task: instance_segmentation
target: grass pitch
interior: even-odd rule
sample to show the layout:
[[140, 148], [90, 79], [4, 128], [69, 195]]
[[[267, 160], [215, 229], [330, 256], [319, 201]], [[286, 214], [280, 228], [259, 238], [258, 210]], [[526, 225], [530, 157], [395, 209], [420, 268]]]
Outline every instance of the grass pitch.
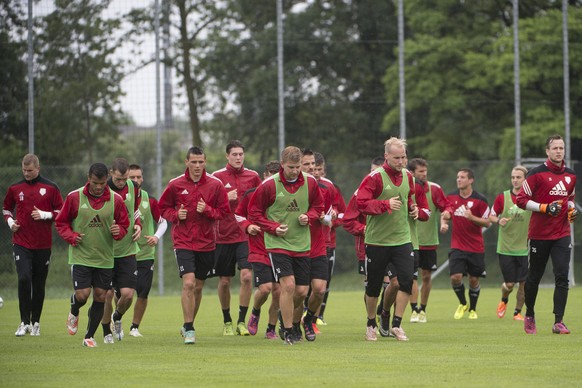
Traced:
[[[265, 305], [256, 337], [222, 337], [222, 316], [216, 294], [209, 292], [204, 296], [196, 324], [196, 345], [184, 346], [179, 333], [182, 317], [179, 296], [151, 297], [146, 315], [140, 327], [143, 339], [128, 336], [132, 309], [124, 318], [125, 339], [112, 345], [104, 345], [101, 328], [97, 331], [98, 348], [82, 348], [83, 333], [87, 322], [87, 305], [81, 310], [79, 332], [76, 336], [68, 336], [65, 327], [69, 299], [48, 299], [45, 304], [39, 337], [14, 337], [18, 322], [18, 304], [16, 300], [5, 300], [5, 306], [0, 311], [0, 387], [42, 386], [251, 386], [396, 386], [548, 386], [552, 385], [575, 386], [580, 383], [582, 354], [582, 289], [571, 288], [565, 321], [572, 331], [570, 335], [552, 335], [552, 289], [540, 289], [536, 310], [538, 334], [530, 337], [523, 332], [523, 323], [511, 320], [516, 294], [511, 295], [507, 317], [498, 320], [495, 313], [500, 294], [498, 289], [482, 289], [478, 306], [479, 320], [471, 321], [465, 318], [457, 321], [452, 317], [458, 303], [452, 289], [433, 290], [427, 312], [428, 324], [409, 323], [410, 307], [406, 311], [403, 326], [410, 338], [410, 342], [398, 342], [391, 338], [380, 338], [374, 343], [364, 341], [366, 318], [363, 302], [363, 291], [331, 291], [326, 316], [328, 325], [320, 328], [322, 332], [312, 344], [305, 341], [293, 346], [286, 346], [280, 341], [264, 340], [267, 310]], [[233, 307], [239, 298], [233, 294]], [[235, 321], [237, 313], [234, 308], [232, 314]]]

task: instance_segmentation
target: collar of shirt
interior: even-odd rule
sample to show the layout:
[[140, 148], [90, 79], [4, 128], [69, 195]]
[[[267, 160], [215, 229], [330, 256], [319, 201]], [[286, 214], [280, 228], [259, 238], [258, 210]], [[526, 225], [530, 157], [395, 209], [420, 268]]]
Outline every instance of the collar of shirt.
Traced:
[[242, 166], [238, 169], [229, 164], [226, 165], [226, 170], [234, 174], [242, 174], [244, 171], [244, 165], [240, 165]]
[[564, 172], [565, 168], [565, 161], [562, 161], [561, 165], [560, 166], [556, 166], [553, 162], [551, 162], [549, 158], [548, 158], [545, 163], [549, 170], [555, 173], [560, 173]]

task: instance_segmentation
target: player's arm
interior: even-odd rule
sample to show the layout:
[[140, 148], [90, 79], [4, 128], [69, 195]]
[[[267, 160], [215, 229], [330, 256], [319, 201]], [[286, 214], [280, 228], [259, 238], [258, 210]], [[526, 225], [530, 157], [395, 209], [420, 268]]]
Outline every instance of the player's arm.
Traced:
[[69, 244], [75, 246], [78, 244], [79, 233], [74, 231], [72, 227], [73, 220], [77, 217], [78, 213], [79, 197], [79, 192], [71, 192], [66, 198], [60, 212], [55, 219], [55, 227], [58, 234]]
[[113, 234], [113, 240], [121, 240], [128, 233], [128, 229], [130, 224], [128, 212], [127, 207], [124, 202], [122, 197], [118, 194], [113, 192], [114, 198], [114, 216], [115, 224], [119, 226], [119, 233]]
[[431, 215], [428, 202], [425, 191], [420, 183], [415, 183], [415, 192], [416, 190], [415, 198], [418, 209], [418, 218], [416, 218], [420, 221], [428, 221]]
[[252, 223], [259, 226], [264, 232], [277, 236], [276, 229], [282, 225], [280, 223], [270, 220], [266, 216], [266, 209], [270, 207], [275, 201], [275, 183], [272, 179], [262, 183], [257, 189], [250, 199], [248, 209], [248, 220]]
[[362, 181], [358, 189], [357, 202], [357, 208], [362, 214], [369, 215], [379, 215], [385, 213], [391, 213], [390, 200], [381, 200], [375, 199], [381, 194], [382, 188], [382, 179], [380, 174], [370, 174]]
[[9, 227], [13, 232], [18, 229], [19, 225], [16, 219], [14, 219], [13, 211], [14, 211], [16, 205], [12, 191], [12, 187], [10, 187], [7, 192], [3, 204], [3, 216]]
[[179, 223], [178, 212], [181, 204], [176, 204], [175, 200], [174, 191], [170, 183], [165, 189], [162, 194], [158, 202], [158, 206], [160, 211], [161, 216], [168, 221], [172, 223]]

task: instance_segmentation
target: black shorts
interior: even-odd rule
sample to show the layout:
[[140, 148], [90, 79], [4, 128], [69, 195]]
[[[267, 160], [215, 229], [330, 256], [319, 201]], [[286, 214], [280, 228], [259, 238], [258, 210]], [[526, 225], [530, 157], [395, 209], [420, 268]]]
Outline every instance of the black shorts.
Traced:
[[468, 252], [456, 249], [452, 249], [449, 253], [449, 271], [450, 275], [457, 274], [469, 275], [472, 276], [486, 278], [485, 253], [480, 253]]
[[366, 245], [366, 252], [367, 259], [366, 264], [366, 276], [367, 280], [366, 295], [373, 297], [378, 297], [382, 288], [383, 281], [388, 265], [392, 265], [391, 271], [395, 273], [399, 281], [399, 290], [410, 294], [412, 290], [412, 279], [414, 267], [414, 257], [411, 243], [395, 246], [382, 246]]
[[112, 281], [113, 286], [116, 290], [120, 290], [122, 288], [128, 288], [135, 289], [137, 286], [137, 264], [135, 255], [130, 255], [128, 256], [114, 259], [113, 277]]
[[311, 279], [318, 279], [328, 281], [329, 279], [329, 260], [327, 256], [320, 256], [311, 259], [311, 263], [310, 276]]
[[509, 255], [499, 254], [499, 262], [504, 281], [504, 282], [508, 282], [513, 283], [525, 281], [528, 271], [528, 256], [515, 256]]
[[19, 280], [23, 280], [29, 283], [33, 277], [33, 276], [38, 279], [42, 278], [47, 279], [51, 257], [51, 249], [29, 249], [17, 244], [13, 244], [13, 256]]
[[229, 244], [217, 244], [215, 253], [214, 276], [223, 276], [234, 277], [236, 273], [235, 267], [239, 269], [251, 269], [252, 267], [248, 260], [249, 250], [247, 241]]
[[397, 274], [392, 263], [389, 263], [386, 267], [384, 276], [385, 275], [386, 277], [387, 275], [390, 280], [398, 276], [397, 275]]
[[437, 262], [437, 250], [419, 250], [419, 267], [424, 270], [435, 271], [438, 269]]
[[85, 266], [77, 264], [71, 265], [71, 277], [73, 282], [74, 290], [86, 289], [91, 287], [106, 290], [111, 289], [112, 283], [113, 269], [109, 268], [98, 268]]
[[358, 260], [358, 274], [363, 275], [365, 275], [366, 274], [365, 269], [365, 263], [366, 263], [365, 259], [363, 260]]
[[149, 260], [145, 260], [137, 261], [137, 281], [136, 292], [138, 297], [141, 298], [147, 299], [152, 285], [153, 280], [154, 264], [154, 260], [153, 259]]
[[176, 249], [174, 250], [180, 278], [187, 273], [194, 273], [196, 279], [205, 280], [212, 276], [214, 263], [215, 251], [201, 252], [182, 249]]
[[263, 284], [270, 283], [275, 283], [275, 278], [273, 272], [272, 267], [267, 265], [263, 263], [254, 262], [251, 263], [253, 272], [254, 282], [254, 287], [258, 287]]
[[281, 277], [290, 276], [295, 276], [295, 284], [298, 286], [306, 286], [310, 285], [310, 274], [311, 260], [308, 256], [302, 257], [292, 257], [284, 254], [276, 253], [268, 253], [273, 268], [275, 279], [278, 283]]

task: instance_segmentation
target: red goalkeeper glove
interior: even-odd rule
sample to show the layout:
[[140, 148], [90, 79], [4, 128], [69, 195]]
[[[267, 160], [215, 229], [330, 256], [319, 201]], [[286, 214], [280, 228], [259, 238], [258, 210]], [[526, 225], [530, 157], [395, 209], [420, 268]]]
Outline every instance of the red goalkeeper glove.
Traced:
[[540, 204], [540, 212], [547, 214], [551, 216], [555, 216], [559, 215], [560, 211], [561, 211], [562, 207], [561, 203], [558, 201], [554, 201], [554, 202], [547, 204]]
[[576, 209], [574, 208], [572, 208], [568, 210], [568, 219], [570, 223], [572, 223], [574, 222], [576, 218], [578, 213]]

